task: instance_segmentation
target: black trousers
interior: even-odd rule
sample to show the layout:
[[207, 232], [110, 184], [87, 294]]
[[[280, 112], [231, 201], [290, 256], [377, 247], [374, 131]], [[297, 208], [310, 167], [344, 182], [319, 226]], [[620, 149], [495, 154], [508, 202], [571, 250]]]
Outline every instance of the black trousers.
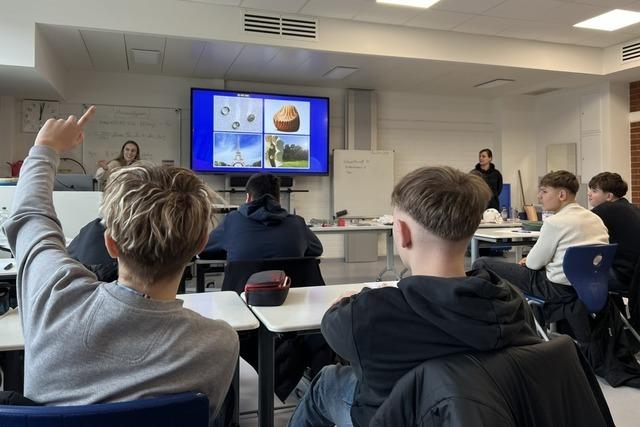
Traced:
[[545, 270], [533, 270], [518, 264], [484, 257], [476, 260], [472, 268], [484, 268], [492, 271], [518, 288], [526, 295], [542, 298], [546, 302], [541, 309], [544, 316], [544, 322], [556, 322], [564, 319], [568, 323], [574, 338], [581, 343], [586, 343], [589, 339], [591, 330], [589, 320], [589, 314], [577, 295], [573, 287], [552, 282], [547, 279]]

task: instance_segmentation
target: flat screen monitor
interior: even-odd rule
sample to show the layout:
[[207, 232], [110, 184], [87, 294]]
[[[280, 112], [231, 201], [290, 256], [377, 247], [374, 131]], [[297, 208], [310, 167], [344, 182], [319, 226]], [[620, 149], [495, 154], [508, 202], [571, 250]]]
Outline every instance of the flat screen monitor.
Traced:
[[94, 191], [93, 176], [84, 174], [56, 174], [54, 181], [54, 191]]
[[329, 98], [313, 97], [191, 88], [191, 169], [198, 173], [247, 174], [258, 172], [268, 172], [278, 175], [304, 174], [309, 175], [326, 175], [329, 171]]

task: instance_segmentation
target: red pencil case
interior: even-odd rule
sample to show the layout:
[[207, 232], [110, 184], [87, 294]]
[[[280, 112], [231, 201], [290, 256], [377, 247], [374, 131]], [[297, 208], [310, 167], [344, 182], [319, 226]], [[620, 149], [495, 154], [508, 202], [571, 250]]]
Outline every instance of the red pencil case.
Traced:
[[252, 274], [247, 281], [244, 290], [247, 303], [254, 306], [278, 306], [283, 304], [287, 297], [291, 282], [290, 278], [286, 276], [285, 272], [280, 270], [269, 270]]

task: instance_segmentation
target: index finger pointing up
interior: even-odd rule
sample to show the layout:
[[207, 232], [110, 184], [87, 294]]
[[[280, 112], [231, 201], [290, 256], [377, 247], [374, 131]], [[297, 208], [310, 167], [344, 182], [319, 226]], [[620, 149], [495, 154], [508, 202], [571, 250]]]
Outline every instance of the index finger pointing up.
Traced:
[[86, 123], [87, 122], [91, 119], [94, 114], [96, 110], [96, 106], [92, 106], [87, 109], [87, 110], [83, 115], [78, 121], [77, 123], [80, 128], [83, 128]]

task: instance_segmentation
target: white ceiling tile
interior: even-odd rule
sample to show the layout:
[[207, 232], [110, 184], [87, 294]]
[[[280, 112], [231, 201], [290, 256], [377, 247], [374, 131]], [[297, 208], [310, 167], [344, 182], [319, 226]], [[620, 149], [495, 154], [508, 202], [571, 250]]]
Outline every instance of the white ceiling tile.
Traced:
[[239, 6], [242, 0], [180, 0], [183, 1], [197, 3], [204, 3], [217, 5], [228, 6]]
[[611, 32], [600, 31], [599, 34], [579, 40], [578, 44], [604, 48], [628, 41], [634, 40], [635, 38], [628, 34], [623, 33]]
[[363, 8], [368, 5], [368, 2], [364, 0], [352, 0], [348, 1], [340, 0], [309, 0], [305, 6], [301, 9], [300, 13], [309, 15], [318, 16], [341, 19], [351, 19]]
[[406, 26], [443, 30], [449, 30], [474, 17], [475, 15], [464, 13], [452, 12], [441, 10], [426, 10], [419, 13], [416, 16], [405, 23]]
[[232, 63], [227, 72], [227, 78], [235, 80], [240, 79], [248, 75], [252, 75], [258, 78], [263, 75], [268, 65], [279, 52], [280, 48], [268, 46], [245, 45], [241, 50], [234, 62]]
[[227, 72], [240, 53], [244, 45], [239, 43], [223, 42], [207, 42], [203, 52], [198, 61], [195, 69], [193, 73], [194, 77], [205, 78], [224, 78]]
[[511, 19], [500, 18], [488, 16], [476, 16], [454, 28], [454, 31], [479, 34], [492, 35], [498, 34], [498, 33], [514, 26], [517, 26], [520, 21]]
[[446, 10], [450, 11], [466, 13], [479, 14], [505, 1], [503, 0], [471, 0], [473, 1], [465, 0], [441, 0], [431, 7], [434, 9]]
[[358, 12], [353, 20], [387, 24], [398, 25], [403, 24], [416, 15], [416, 8], [405, 7], [401, 7], [384, 4], [368, 3]]
[[556, 8], [554, 8], [552, 12], [545, 17], [545, 21], [552, 22], [563, 23], [572, 26], [575, 24], [602, 14], [612, 9], [609, 8], [599, 7], [590, 5], [573, 3], [565, 3]]
[[200, 58], [203, 53], [207, 43], [203, 41], [184, 39], [167, 38], [166, 42], [164, 58], [162, 65], [162, 74], [178, 76], [189, 76], [193, 75], [197, 64]]
[[304, 6], [307, 0], [242, 0], [240, 6], [244, 8], [248, 8], [295, 14], [299, 13], [300, 9]]
[[562, 2], [551, 0], [508, 0], [501, 4], [484, 12], [484, 15], [490, 16], [528, 20], [542, 20], [551, 13], [556, 8], [562, 5]]
[[83, 39], [88, 51], [95, 69], [99, 71], [103, 71], [124, 72], [128, 71], [127, 57], [125, 49], [124, 34], [117, 32], [113, 32], [86, 30], [80, 30], [80, 34]]
[[499, 36], [552, 42], [561, 43], [566, 43], [571, 44], [581, 39], [584, 39], [586, 33], [581, 29], [577, 29], [563, 25], [540, 22], [522, 21], [517, 26], [511, 27], [499, 33]]
[[92, 69], [93, 67], [92, 63], [79, 31], [77, 28], [72, 28], [59, 26], [45, 25], [39, 24], [38, 28], [44, 37], [61, 60], [65, 67], [69, 68]]

